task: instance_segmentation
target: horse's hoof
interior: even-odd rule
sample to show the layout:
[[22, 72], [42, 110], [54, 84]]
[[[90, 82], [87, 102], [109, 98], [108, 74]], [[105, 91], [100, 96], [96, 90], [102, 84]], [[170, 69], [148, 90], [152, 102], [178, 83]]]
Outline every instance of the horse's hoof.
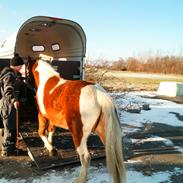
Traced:
[[79, 183], [79, 181], [78, 180], [74, 180], [74, 182], [72, 183]]
[[49, 156], [58, 156], [58, 152], [56, 148], [54, 148], [50, 153], [49, 151]]
[[80, 180], [78, 177], [76, 180], [75, 179], [73, 183], [86, 183], [86, 180]]

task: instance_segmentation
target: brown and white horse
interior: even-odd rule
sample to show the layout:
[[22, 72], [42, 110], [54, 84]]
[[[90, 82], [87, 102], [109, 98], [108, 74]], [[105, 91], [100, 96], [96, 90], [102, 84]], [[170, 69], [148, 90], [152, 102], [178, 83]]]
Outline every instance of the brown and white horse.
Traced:
[[[111, 98], [103, 91], [95, 85], [89, 82], [76, 80], [74, 81], [66, 80], [60, 77], [59, 73], [54, 70], [51, 65], [43, 60], [39, 59], [33, 62], [30, 58], [27, 64], [27, 69], [30, 75], [33, 75], [35, 83], [37, 89], [36, 98], [39, 110], [38, 112], [39, 128], [39, 134], [49, 152], [53, 152], [54, 148], [52, 145], [52, 139], [55, 127], [58, 127], [70, 130], [75, 146], [80, 158], [81, 166], [80, 174], [76, 181], [78, 183], [85, 183], [87, 180], [87, 174], [90, 161], [90, 155], [87, 146], [87, 140], [91, 132], [96, 132], [105, 146], [107, 164], [109, 172], [113, 178], [114, 183], [122, 183], [126, 182], [125, 173], [125, 168], [123, 159], [121, 139], [121, 130], [119, 121], [116, 110]], [[48, 130], [48, 137], [46, 134], [46, 130]]]

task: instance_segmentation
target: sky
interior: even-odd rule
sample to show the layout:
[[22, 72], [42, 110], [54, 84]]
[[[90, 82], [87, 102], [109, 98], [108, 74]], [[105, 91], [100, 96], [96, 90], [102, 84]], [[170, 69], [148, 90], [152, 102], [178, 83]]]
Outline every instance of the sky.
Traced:
[[183, 1], [181, 0], [54, 0], [50, 1], [46, 0], [35, 0], [29, 1], [21, 0], [17, 1], [13, 0], [0, 0], [0, 40], [2, 40], [9, 36], [14, 32], [18, 30], [21, 25], [29, 18], [40, 15], [47, 16], [69, 19], [75, 21], [81, 25], [85, 32], [87, 39], [87, 46], [86, 57], [89, 59], [97, 59], [118, 60], [119, 58], [138, 57], [145, 56], [168, 55], [183, 56]]

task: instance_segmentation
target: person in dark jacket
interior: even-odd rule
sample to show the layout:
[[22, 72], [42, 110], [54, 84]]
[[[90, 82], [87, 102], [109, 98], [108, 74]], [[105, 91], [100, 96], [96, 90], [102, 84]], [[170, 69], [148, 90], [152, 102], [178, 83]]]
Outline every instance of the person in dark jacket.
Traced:
[[0, 117], [2, 122], [3, 128], [2, 144], [1, 149], [1, 156], [5, 156], [18, 155], [20, 151], [20, 150], [16, 148], [16, 140], [17, 136], [16, 131], [16, 110], [18, 110], [19, 106], [19, 99], [18, 101], [19, 95], [19, 90], [18, 85], [19, 87], [19, 81], [20, 71], [24, 63], [22, 58], [17, 54], [15, 54], [15, 55], [10, 61], [10, 67], [5, 67], [1, 72], [1, 76], [0, 76], [2, 84], [1, 85], [1, 94], [2, 96], [0, 100]]

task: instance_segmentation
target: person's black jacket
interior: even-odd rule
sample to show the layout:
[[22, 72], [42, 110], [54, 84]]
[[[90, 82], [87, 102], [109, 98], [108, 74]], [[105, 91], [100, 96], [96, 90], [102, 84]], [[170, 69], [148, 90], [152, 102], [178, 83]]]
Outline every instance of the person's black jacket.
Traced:
[[18, 73], [12, 69], [8, 67], [6, 67], [1, 71], [0, 78], [4, 78], [1, 81], [1, 93], [2, 97], [5, 97], [9, 102], [13, 104], [17, 99], [18, 101], [19, 90], [17, 85], [18, 81]]

